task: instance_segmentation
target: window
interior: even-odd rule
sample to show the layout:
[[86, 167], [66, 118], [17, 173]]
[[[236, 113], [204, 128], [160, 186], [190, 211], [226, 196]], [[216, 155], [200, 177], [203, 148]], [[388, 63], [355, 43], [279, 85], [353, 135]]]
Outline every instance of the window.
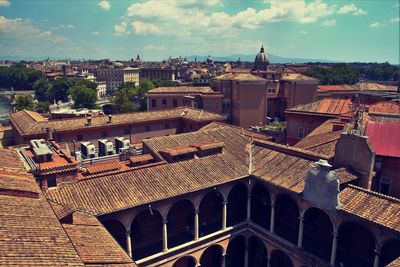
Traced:
[[146, 132], [150, 131], [150, 126], [145, 126], [145, 130]]
[[125, 136], [126, 135], [130, 134], [130, 128], [125, 128], [124, 131]]
[[56, 177], [51, 177], [47, 180], [47, 184], [48, 188], [57, 187], [57, 184]]
[[380, 185], [379, 192], [383, 194], [388, 195], [390, 194], [390, 186], [391, 182], [390, 179], [382, 177], [380, 183]]
[[177, 99], [173, 99], [173, 107], [177, 107]]
[[101, 134], [101, 135], [103, 138], [107, 137], [107, 132], [105, 131], [104, 130]]
[[167, 105], [167, 100], [166, 99], [162, 99], [162, 106], [164, 109]]
[[82, 141], [83, 139], [83, 135], [78, 135], [77, 138], [78, 141]]
[[151, 107], [154, 108], [157, 106], [156, 103], [156, 99], [152, 99], [151, 102]]
[[298, 130], [297, 137], [300, 138], [304, 138], [305, 136], [305, 129], [301, 127], [299, 127]]

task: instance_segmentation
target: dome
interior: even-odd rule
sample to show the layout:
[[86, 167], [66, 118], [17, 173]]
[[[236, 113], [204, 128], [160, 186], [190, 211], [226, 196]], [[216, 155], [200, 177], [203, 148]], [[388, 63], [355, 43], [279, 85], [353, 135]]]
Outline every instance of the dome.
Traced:
[[208, 63], [213, 63], [213, 60], [210, 55], [209, 55], [206, 61]]
[[269, 63], [269, 60], [267, 55], [264, 51], [264, 50], [263, 46], [262, 46], [259, 53], [257, 55], [255, 59], [255, 63]]

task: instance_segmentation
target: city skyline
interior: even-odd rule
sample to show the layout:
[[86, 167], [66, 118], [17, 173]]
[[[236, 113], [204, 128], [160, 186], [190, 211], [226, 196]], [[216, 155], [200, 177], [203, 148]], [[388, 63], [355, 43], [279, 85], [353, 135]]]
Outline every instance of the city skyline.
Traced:
[[208, 55], [225, 56], [232, 54], [256, 54], [262, 43], [268, 53], [284, 57], [310, 58], [343, 61], [382, 62], [388, 61], [393, 64], [399, 64], [399, 1], [268, 1], [246, 2], [213, 0], [200, 2], [196, 1], [153, 0], [147, 1], [26, 1], [0, 0], [0, 56], [14, 57], [53, 57], [131, 59], [139, 53], [144, 60], [161, 60], [170, 56]]

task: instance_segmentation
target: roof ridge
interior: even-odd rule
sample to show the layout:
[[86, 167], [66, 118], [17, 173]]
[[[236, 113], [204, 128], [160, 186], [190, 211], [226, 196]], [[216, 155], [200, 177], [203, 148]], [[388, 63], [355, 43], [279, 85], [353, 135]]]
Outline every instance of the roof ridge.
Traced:
[[386, 195], [383, 194], [375, 191], [370, 190], [360, 187], [350, 184], [349, 183], [347, 187], [349, 187], [359, 191], [361, 191], [368, 194], [376, 196], [383, 199], [391, 201], [395, 203], [400, 204], [400, 199], [398, 198]]
[[255, 140], [254, 139], [253, 144], [268, 148], [274, 150], [276, 150], [283, 153], [288, 154], [299, 157], [303, 157], [312, 160], [316, 160], [323, 159], [327, 160], [332, 159], [326, 155], [321, 154], [311, 151], [294, 147], [287, 146], [275, 143], [269, 141], [259, 140]]

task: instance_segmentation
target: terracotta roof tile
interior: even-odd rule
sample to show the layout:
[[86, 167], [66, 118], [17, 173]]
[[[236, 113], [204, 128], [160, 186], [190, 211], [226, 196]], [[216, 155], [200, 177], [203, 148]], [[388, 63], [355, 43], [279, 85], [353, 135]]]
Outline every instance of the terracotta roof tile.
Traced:
[[339, 99], [327, 98], [321, 100], [306, 104], [296, 106], [290, 109], [286, 110], [287, 113], [306, 113], [321, 114], [338, 116], [350, 112], [351, 99]]
[[112, 171], [117, 170], [121, 168], [121, 165], [117, 162], [111, 162], [109, 163], [104, 163], [91, 165], [86, 167], [86, 170], [89, 175], [99, 173], [108, 171]]
[[184, 86], [180, 87], [160, 87], [149, 90], [147, 94], [169, 93], [193, 93], [197, 94], [204, 93], [210, 93], [214, 92], [211, 87], [191, 87]]
[[339, 197], [341, 204], [340, 210], [357, 216], [396, 231], [400, 233], [400, 199], [395, 198], [383, 195], [379, 193], [371, 191], [351, 185], [348, 185], [345, 189], [341, 191]]
[[394, 114], [400, 114], [400, 104], [395, 102], [386, 101], [382, 101], [371, 105], [369, 105], [369, 109], [368, 113], [371, 114], [375, 113]]
[[154, 157], [150, 154], [143, 154], [141, 155], [136, 155], [132, 156], [129, 158], [132, 164], [133, 163], [137, 163], [150, 161], [154, 159]]

